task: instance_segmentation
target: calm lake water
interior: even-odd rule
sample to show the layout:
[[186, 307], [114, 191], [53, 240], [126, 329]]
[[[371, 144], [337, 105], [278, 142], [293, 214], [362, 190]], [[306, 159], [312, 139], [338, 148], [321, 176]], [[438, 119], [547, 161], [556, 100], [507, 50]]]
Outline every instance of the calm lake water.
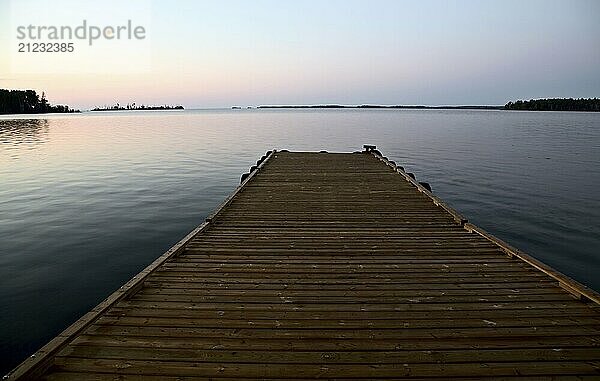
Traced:
[[382, 153], [431, 184], [434, 192], [478, 225], [581, 282], [600, 291], [600, 113], [414, 110], [206, 110], [200, 111], [93, 113], [31, 117], [0, 116], [0, 370], [2, 375], [98, 303], [190, 231], [238, 185], [240, 176], [268, 149], [351, 151], [359, 150], [364, 143], [376, 144]]

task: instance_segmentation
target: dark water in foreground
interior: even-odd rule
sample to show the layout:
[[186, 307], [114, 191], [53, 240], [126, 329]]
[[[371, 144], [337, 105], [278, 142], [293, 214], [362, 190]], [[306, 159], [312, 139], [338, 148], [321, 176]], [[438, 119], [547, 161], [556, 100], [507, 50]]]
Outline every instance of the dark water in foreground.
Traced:
[[209, 111], [112, 113], [44, 116], [35, 119], [0, 117], [0, 373], [4, 374], [134, 275], [198, 224], [239, 182], [239, 177], [268, 149], [350, 151], [359, 150], [364, 143], [376, 144], [383, 153], [432, 185], [434, 192], [474, 222], [503, 239], [595, 289], [600, 288], [600, 114], [586, 113], [431, 110], [227, 110]]

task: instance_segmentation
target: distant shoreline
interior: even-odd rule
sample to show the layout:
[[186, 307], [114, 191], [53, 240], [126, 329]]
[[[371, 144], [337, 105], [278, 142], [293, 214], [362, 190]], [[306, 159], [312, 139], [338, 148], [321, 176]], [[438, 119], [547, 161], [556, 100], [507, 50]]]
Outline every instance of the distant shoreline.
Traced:
[[[456, 110], [511, 110], [534, 111], [569, 111], [600, 112], [600, 99], [596, 98], [580, 98], [576, 99], [572, 98], [550, 98], [548, 99], [533, 99], [526, 101], [521, 100], [511, 101], [504, 105], [467, 105], [451, 106], [447, 105], [437, 106], [415, 105], [373, 105], [369, 104], [357, 105], [322, 104], [318, 105], [266, 105], [256, 106], [260, 109], [364, 109], [409, 109]], [[238, 109], [241, 107], [235, 106], [231, 109]]]
[[414, 105], [340, 105], [327, 104], [323, 105], [263, 105], [255, 107], [258, 109], [442, 109], [475, 110], [504, 110], [506, 106], [480, 106], [474, 105], [452, 106], [436, 106]]

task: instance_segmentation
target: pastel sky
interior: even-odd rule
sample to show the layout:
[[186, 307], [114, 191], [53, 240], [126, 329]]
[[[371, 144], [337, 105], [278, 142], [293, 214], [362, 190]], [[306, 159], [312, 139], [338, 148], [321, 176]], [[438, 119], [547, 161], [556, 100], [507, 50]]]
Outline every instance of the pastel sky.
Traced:
[[[120, 102], [183, 104], [187, 107], [227, 107], [234, 105], [337, 103], [344, 104], [426, 104], [430, 105], [485, 104], [503, 104], [509, 100], [543, 97], [600, 97], [600, 0], [459, 1], [338, 0], [304, 1], [252, 1], [144, 0], [139, 15], [147, 30], [145, 66], [139, 70], [119, 70], [120, 61], [138, 41], [129, 41], [114, 49], [106, 42], [88, 50], [98, 62], [117, 63], [108, 70], [78, 70], [85, 64], [76, 56], [66, 57], [71, 71], [59, 70], [52, 62], [53, 56], [38, 53], [32, 56], [41, 66], [48, 59], [47, 71], [37, 73], [22, 73], [10, 62], [27, 56], [17, 56], [10, 1], [0, 1], [0, 88], [33, 89], [46, 92], [51, 101], [84, 108]], [[66, 10], [61, 6], [42, 12], [47, 24], [60, 24]], [[80, 12], [87, 8], [91, 22], [100, 1], [80, 1], [76, 2]], [[101, 22], [121, 23], [123, 14], [109, 7]], [[42, 0], [19, 0], [34, 8], [55, 2]], [[127, 17], [136, 21], [135, 12]]]

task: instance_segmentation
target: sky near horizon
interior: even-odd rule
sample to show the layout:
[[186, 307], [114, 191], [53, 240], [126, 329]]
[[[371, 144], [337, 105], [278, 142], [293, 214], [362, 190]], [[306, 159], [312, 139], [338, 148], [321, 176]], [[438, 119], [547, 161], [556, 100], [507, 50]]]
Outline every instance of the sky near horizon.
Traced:
[[[425, 104], [430, 105], [503, 104], [509, 100], [545, 97], [600, 97], [600, 1], [590, 0], [554, 1], [396, 1], [392, 0], [276, 1], [175, 1], [141, 0], [129, 10], [114, 9], [116, 2], [62, 0], [58, 7], [56, 1], [30, 0], [0, 0], [0, 88], [33, 89], [46, 92], [51, 102], [85, 108], [116, 103], [181, 104], [187, 107], [227, 107], [234, 105], [337, 103], [342, 104]], [[147, 33], [143, 41], [99, 41], [91, 47], [78, 40], [75, 53], [17, 53], [16, 26], [34, 22], [46, 25], [75, 25], [84, 18], [99, 25], [120, 25], [128, 19], [144, 26]], [[23, 67], [34, 62], [39, 72], [23, 72]], [[105, 5], [105, 14], [95, 8]]]

